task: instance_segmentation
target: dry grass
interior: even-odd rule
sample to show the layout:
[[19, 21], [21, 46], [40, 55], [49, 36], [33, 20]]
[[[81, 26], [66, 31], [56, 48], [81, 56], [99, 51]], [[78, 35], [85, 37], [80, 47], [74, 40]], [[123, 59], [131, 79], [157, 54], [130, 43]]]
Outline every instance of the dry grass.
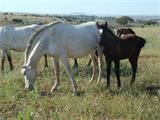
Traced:
[[[51, 60], [49, 69], [45, 72], [41, 73], [36, 80], [35, 90], [30, 92], [24, 89], [24, 80], [20, 72], [19, 65], [23, 64], [23, 53], [12, 52], [13, 56], [13, 62], [15, 66], [15, 70], [9, 73], [9, 67], [7, 62], [5, 72], [0, 72], [0, 120], [17, 120], [15, 119], [24, 120], [156, 120], [160, 119], [160, 63], [160, 46], [160, 35], [160, 27], [146, 27], [144, 28], [134, 28], [137, 34], [144, 37], [147, 41], [146, 45], [143, 49], [139, 60], [137, 77], [135, 86], [132, 88], [129, 87], [129, 83], [131, 78], [130, 71], [131, 70], [128, 61], [122, 61], [121, 64], [122, 81], [123, 85], [121, 90], [116, 89], [116, 80], [115, 76], [112, 71], [112, 90], [106, 90], [106, 78], [103, 78], [101, 83], [98, 85], [92, 84], [88, 84], [88, 81], [91, 77], [91, 71], [92, 67], [87, 68], [86, 65], [88, 61], [88, 57], [79, 60], [79, 68], [77, 72], [75, 72], [75, 78], [77, 82], [80, 93], [80, 97], [73, 97], [69, 79], [62, 65], [61, 67], [61, 84], [58, 90], [52, 93], [48, 93], [53, 83], [54, 77], [55, 79], [52, 69], [52, 65]], [[43, 67], [43, 63], [38, 65], [39, 70]], [[71, 60], [71, 64], [73, 64], [73, 60]]]

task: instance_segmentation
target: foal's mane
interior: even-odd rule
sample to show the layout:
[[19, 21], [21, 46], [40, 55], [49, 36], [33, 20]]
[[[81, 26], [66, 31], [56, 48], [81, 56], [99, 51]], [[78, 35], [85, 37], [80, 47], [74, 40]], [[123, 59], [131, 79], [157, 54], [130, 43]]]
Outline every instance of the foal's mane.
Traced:
[[113, 32], [113, 31], [108, 28], [107, 28], [104, 30], [108, 33], [106, 34], [110, 34], [109, 35], [113, 40], [118, 41], [120, 38], [116, 36]]
[[29, 59], [28, 58], [28, 56], [30, 52], [32, 49], [31, 49], [33, 44], [35, 41], [34, 42], [35, 39], [40, 33], [49, 28], [56, 24], [61, 23], [63, 22], [59, 21], [56, 21], [54, 22], [53, 22], [49, 24], [42, 27], [34, 32], [30, 38], [27, 45], [25, 52], [25, 60]]

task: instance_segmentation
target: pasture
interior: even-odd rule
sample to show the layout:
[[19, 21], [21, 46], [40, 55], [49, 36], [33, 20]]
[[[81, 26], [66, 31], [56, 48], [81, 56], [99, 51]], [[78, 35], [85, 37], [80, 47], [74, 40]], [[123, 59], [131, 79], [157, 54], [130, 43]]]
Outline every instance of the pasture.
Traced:
[[[87, 67], [87, 63], [89, 59], [89, 57], [78, 59], [79, 67], [77, 71], [73, 70], [80, 94], [80, 97], [73, 97], [72, 94], [71, 84], [68, 76], [61, 63], [60, 66], [60, 85], [57, 91], [52, 92], [54, 93], [49, 93], [50, 89], [52, 86], [55, 78], [51, 60], [49, 58], [49, 68], [42, 72], [40, 72], [35, 82], [35, 91], [28, 91], [24, 89], [24, 79], [21, 74], [19, 66], [23, 64], [24, 60], [24, 53], [12, 52], [12, 56], [15, 69], [10, 72], [8, 63], [6, 60], [5, 67], [5, 71], [0, 73], [0, 120], [17, 120], [15, 119], [24, 120], [159, 120], [160, 118], [160, 50], [160, 26], [152, 26], [150, 27], [138, 28], [140, 27], [133, 28], [137, 35], [144, 37], [147, 41], [145, 47], [142, 49], [138, 63], [138, 70], [134, 87], [130, 88], [129, 84], [131, 77], [131, 68], [128, 60], [121, 61], [121, 77], [122, 87], [119, 91], [116, 87], [116, 78], [114, 72], [114, 68], [112, 69], [111, 80], [112, 88], [110, 91], [106, 89], [106, 79], [107, 78], [103, 77], [101, 83], [97, 85], [94, 83], [88, 83], [91, 77], [92, 67], [93, 66]], [[44, 61], [42, 59], [38, 65], [39, 72], [43, 67]], [[73, 65], [73, 59], [70, 60], [71, 66]]]

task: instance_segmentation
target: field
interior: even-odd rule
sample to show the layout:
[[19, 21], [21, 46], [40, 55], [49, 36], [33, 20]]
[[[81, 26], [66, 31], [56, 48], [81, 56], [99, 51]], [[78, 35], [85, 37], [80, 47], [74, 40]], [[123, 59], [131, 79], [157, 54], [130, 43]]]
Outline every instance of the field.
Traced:
[[[87, 63], [90, 57], [79, 59], [79, 70], [73, 70], [80, 94], [80, 96], [76, 97], [72, 96], [72, 92], [71, 85], [69, 78], [65, 71], [63, 66], [61, 64], [61, 82], [58, 90], [52, 93], [49, 93], [51, 87], [54, 82], [55, 77], [51, 60], [49, 60], [49, 68], [43, 72], [39, 72], [39, 75], [36, 80], [35, 89], [34, 91], [28, 91], [24, 89], [24, 80], [21, 74], [19, 66], [23, 65], [24, 57], [23, 53], [12, 52], [13, 62], [15, 66], [14, 70], [10, 72], [8, 64], [6, 60], [5, 68], [5, 72], [0, 72], [0, 120], [17, 120], [15, 119], [24, 120], [160, 120], [160, 39], [160, 26], [147, 26], [143, 28], [137, 27], [133, 28], [137, 34], [143, 37], [147, 40], [145, 47], [143, 48], [139, 59], [137, 76], [135, 85], [131, 88], [129, 84], [131, 77], [131, 68], [129, 62], [126, 60], [121, 62], [121, 75], [122, 87], [120, 90], [116, 88], [116, 78], [114, 72], [114, 67], [112, 70], [112, 75], [111, 80], [112, 86], [112, 90], [106, 90], [106, 79], [107, 78], [103, 77], [101, 83], [97, 85], [94, 83], [87, 83], [91, 77], [92, 70], [92, 66], [87, 67]], [[44, 61], [42, 59], [38, 65], [38, 70], [40, 71], [43, 66]], [[73, 65], [73, 59], [70, 60], [71, 65]]]

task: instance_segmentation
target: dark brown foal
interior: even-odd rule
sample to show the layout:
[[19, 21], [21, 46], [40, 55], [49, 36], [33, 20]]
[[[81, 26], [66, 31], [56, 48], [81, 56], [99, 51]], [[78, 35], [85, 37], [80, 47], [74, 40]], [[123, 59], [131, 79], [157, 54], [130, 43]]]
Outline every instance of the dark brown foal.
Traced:
[[138, 59], [141, 49], [145, 44], [145, 39], [134, 34], [128, 34], [120, 38], [113, 34], [113, 32], [107, 27], [107, 23], [100, 25], [97, 22], [97, 26], [98, 28], [103, 30], [102, 35], [101, 33], [100, 45], [102, 48], [103, 53], [105, 57], [105, 59], [107, 66], [107, 87], [110, 87], [110, 77], [111, 63], [114, 62], [115, 66], [115, 72], [117, 79], [117, 87], [121, 87], [120, 76], [120, 69], [119, 71], [120, 64], [120, 60], [125, 59], [129, 59], [129, 61], [132, 67], [132, 78], [130, 84], [131, 86], [135, 81], [137, 66]]

